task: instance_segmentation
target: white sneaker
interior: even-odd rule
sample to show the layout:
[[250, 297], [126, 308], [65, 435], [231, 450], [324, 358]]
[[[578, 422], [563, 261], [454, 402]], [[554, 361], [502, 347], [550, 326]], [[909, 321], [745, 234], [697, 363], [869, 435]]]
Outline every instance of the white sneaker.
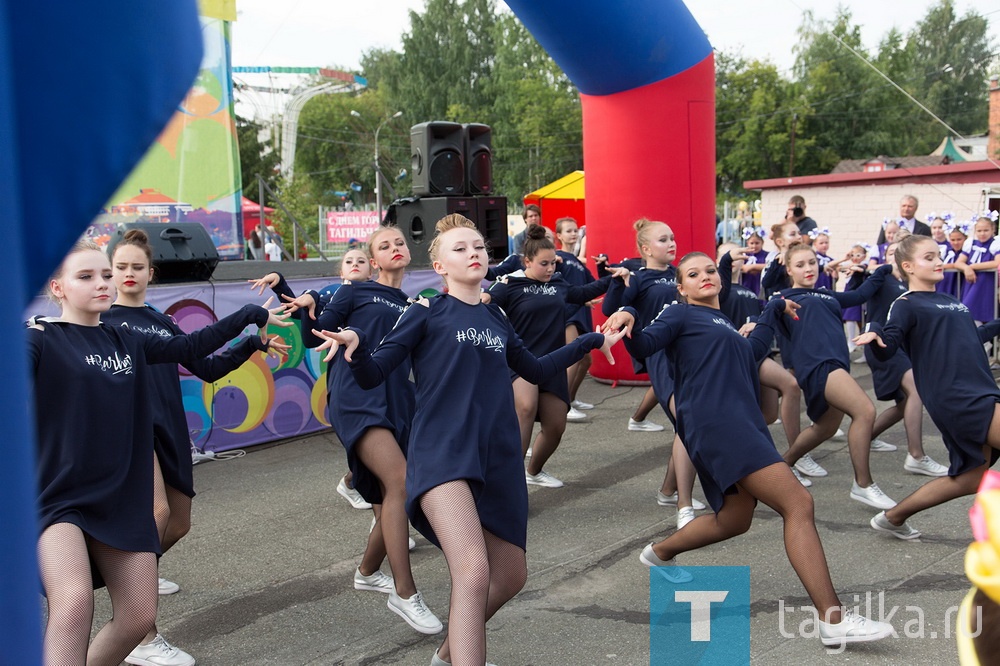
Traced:
[[573, 400], [571, 403], [571, 407], [581, 411], [585, 411], [590, 410], [594, 408], [593, 404], [588, 403], [578, 400]]
[[141, 666], [194, 666], [195, 660], [191, 655], [171, 645], [163, 637], [158, 633], [150, 643], [137, 645], [125, 659], [125, 663]]
[[819, 621], [818, 626], [821, 641], [826, 646], [836, 646], [850, 643], [874, 641], [889, 637], [895, 633], [892, 625], [856, 615], [850, 609], [845, 609], [842, 614], [842, 622], [835, 624]]
[[541, 486], [551, 488], [559, 488], [565, 486], [562, 481], [542, 470], [537, 475], [533, 475], [525, 471], [525, 479], [528, 484]]
[[337, 486], [337, 492], [349, 502], [354, 509], [371, 509], [372, 505], [364, 499], [356, 489], [348, 487], [343, 476]]
[[407, 600], [402, 598], [392, 589], [387, 600], [387, 607], [405, 620], [412, 628], [421, 633], [430, 635], [440, 633], [444, 627], [435, 614], [428, 609], [423, 600], [421, 593], [417, 592]]
[[525, 458], [529, 458], [532, 457], [533, 451], [533, 450], [532, 446], [529, 446], [526, 452], [525, 457]]
[[680, 507], [677, 512], [677, 529], [679, 530], [695, 519], [695, 511], [693, 507]]
[[180, 589], [178, 584], [163, 578], [158, 578], [158, 595], [170, 595], [178, 592]]
[[652, 544], [648, 544], [643, 550], [640, 555], [640, 562], [649, 567], [659, 567], [658, 571], [671, 583], [679, 584], [689, 582], [693, 579], [693, 576], [687, 571], [677, 566], [675, 557], [665, 561], [660, 559], [653, 550]]
[[[438, 651], [436, 649], [431, 661], [430, 666], [451, 666], [451, 662], [445, 661], [439, 657]], [[485, 666], [495, 666], [497, 665], [490, 662], [486, 662]]]
[[587, 415], [580, 411], [575, 408], [571, 407], [567, 413], [567, 421], [584, 421], [587, 419]]
[[[657, 504], [661, 506], [676, 506], [678, 501], [678, 494], [676, 491], [670, 495], [666, 495], [661, 491], [657, 491]], [[695, 498], [692, 498], [692, 507], [696, 510], [704, 510], [707, 506]]]
[[921, 533], [906, 522], [899, 526], [893, 524], [887, 519], [884, 510], [872, 518], [870, 522], [871, 527], [877, 531], [886, 533], [903, 540], [912, 540], [920, 537]]
[[838, 428], [834, 435], [830, 438], [833, 439], [842, 439], [845, 437], [845, 433], [842, 429]]
[[948, 472], [948, 467], [938, 463], [925, 454], [920, 460], [915, 458], [908, 453], [904, 465], [904, 469], [909, 472], [934, 477], [939, 477], [946, 476]]
[[870, 446], [870, 450], [873, 452], [892, 452], [897, 450], [897, 446], [883, 440], [877, 439], [872, 439]]
[[866, 488], [862, 488], [854, 481], [852, 487], [850, 494], [851, 499], [864, 503], [874, 508], [878, 508], [884, 510], [890, 509], [896, 506], [896, 502], [889, 498], [874, 482]]
[[810, 454], [805, 454], [795, 462], [794, 466], [801, 474], [812, 477], [825, 477], [829, 473], [813, 459]]
[[388, 594], [394, 589], [394, 582], [392, 577], [378, 570], [372, 574], [367, 576], [361, 573], [359, 567], [354, 574], [354, 588], [357, 590], [365, 590]]
[[801, 475], [799, 471], [794, 466], [791, 469], [796, 479], [800, 482], [802, 486], [807, 488], [812, 486], [813, 484], [811, 480]]
[[647, 419], [642, 421], [636, 421], [631, 417], [629, 418], [628, 429], [630, 431], [653, 432], [664, 431], [664, 426], [652, 422]]

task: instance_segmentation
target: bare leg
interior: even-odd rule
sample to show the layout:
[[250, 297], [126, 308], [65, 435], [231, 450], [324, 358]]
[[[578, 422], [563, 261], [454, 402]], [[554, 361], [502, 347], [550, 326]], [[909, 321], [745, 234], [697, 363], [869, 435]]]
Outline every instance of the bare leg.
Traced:
[[165, 489], [169, 510], [169, 519], [167, 523], [165, 533], [161, 540], [161, 546], [164, 554], [191, 530], [191, 518], [192, 498], [167, 484]]
[[680, 438], [675, 435], [671, 456], [672, 468], [675, 472], [678, 497], [678, 509], [692, 506], [692, 494], [696, 473], [694, 467], [687, 450]]
[[368, 576], [379, 570], [387, 554], [380, 521], [382, 504], [373, 504], [372, 509], [374, 516], [374, 523], [370, 530], [365, 549], [358, 567], [362, 574]]
[[834, 435], [843, 418], [844, 412], [831, 407], [814, 424], [802, 430], [799, 436], [789, 448], [783, 456], [786, 462], [791, 466], [800, 458]]
[[641, 402], [632, 417], [636, 421], [644, 421], [652, 410], [657, 406], [658, 400], [652, 387], [650, 387], [644, 395]]
[[538, 410], [539, 391], [537, 386], [519, 377], [513, 381], [512, 387], [514, 395], [515, 407], [517, 415], [521, 437], [522, 453], [526, 456], [536, 414]]
[[559, 445], [566, 426], [567, 405], [557, 395], [542, 391], [538, 396], [538, 413], [541, 423], [540, 430], [534, 442], [532, 456], [527, 467], [529, 474], [536, 475], [541, 471], [548, 459], [552, 456]]
[[156, 557], [154, 553], [121, 551], [87, 537], [88, 549], [106, 583], [112, 606], [112, 619], [102, 627], [92, 642], [88, 651], [87, 666], [117, 666], [140, 642], [155, 622], [158, 601]]
[[384, 428], [368, 428], [357, 445], [357, 453], [360, 460], [378, 479], [383, 498], [377, 526], [381, 531], [393, 576], [397, 594], [404, 599], [412, 597], [417, 591], [411, 574], [408, 543], [408, 522], [404, 506], [406, 497], [405, 488], [406, 461], [391, 431]]
[[449, 568], [452, 587], [449, 614], [449, 632], [445, 648], [453, 666], [482, 666], [485, 662], [486, 647], [485, 624], [491, 584], [490, 560], [485, 538], [472, 493], [466, 481], [460, 480], [445, 483], [430, 490], [419, 499], [421, 507], [438, 537]]
[[771, 425], [778, 419], [779, 411], [779, 398], [780, 394], [776, 390], [766, 386], [762, 382], [760, 390], [760, 405], [762, 414], [766, 424]]
[[81, 664], [85, 662], [93, 620], [94, 600], [90, 563], [84, 534], [77, 526], [67, 523], [57, 523], [45, 529], [38, 541], [38, 555], [42, 584], [47, 598], [48, 614], [44, 635], [44, 663], [48, 666], [61, 666], [65, 664]]
[[904, 426], [907, 438], [908, 453], [919, 461], [925, 454], [922, 444], [922, 429], [923, 403], [917, 391], [911, 369], [904, 374], [901, 384], [901, 388], [905, 396], [903, 404], [903, 414]]

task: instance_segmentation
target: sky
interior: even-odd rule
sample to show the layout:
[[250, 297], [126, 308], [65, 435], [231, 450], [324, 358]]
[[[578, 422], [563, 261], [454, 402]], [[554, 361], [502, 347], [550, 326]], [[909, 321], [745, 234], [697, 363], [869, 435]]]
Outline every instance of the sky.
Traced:
[[[234, 66], [335, 66], [351, 70], [358, 68], [363, 52], [373, 48], [399, 48], [399, 36], [409, 29], [409, 10], [422, 11], [425, 0], [355, 0], [351, 2], [323, 0], [237, 0], [238, 18], [232, 28], [232, 58]], [[782, 70], [789, 70], [794, 62], [793, 50], [804, 11], [811, 10], [816, 18], [833, 20], [837, 3], [829, 0], [687, 0], [687, 5], [717, 50], [732, 52], [741, 50], [744, 56], [773, 62]], [[939, 0], [894, 0], [887, 2], [876, 0], [840, 0], [851, 12], [854, 22], [862, 26], [862, 40], [867, 48], [874, 50], [883, 36], [894, 26], [905, 33]], [[990, 32], [1000, 45], [1000, 6], [996, 0], [955, 0], [959, 16], [972, 9], [990, 19]], [[267, 85], [258, 75], [241, 77], [253, 84]], [[271, 106], [270, 96], [262, 96], [256, 100], [259, 107]]]

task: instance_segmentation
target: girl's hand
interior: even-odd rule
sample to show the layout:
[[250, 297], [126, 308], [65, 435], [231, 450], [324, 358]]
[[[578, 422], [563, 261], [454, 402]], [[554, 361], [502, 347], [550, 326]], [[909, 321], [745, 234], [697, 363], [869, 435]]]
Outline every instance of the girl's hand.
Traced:
[[756, 328], [757, 324], [754, 322], [746, 322], [738, 331], [739, 334], [744, 337], [749, 337], [752, 331]]
[[962, 269], [964, 275], [967, 282], [971, 283], [975, 283], [976, 279], [976, 272], [970, 267], [966, 265]]
[[486, 291], [482, 291], [480, 297], [481, 302], [484, 304], [489, 304], [491, 301], [491, 297], [490, 293]]
[[852, 341], [855, 345], [860, 346], [867, 345], [875, 341], [880, 347], [885, 348], [886, 345], [879, 335], [874, 332], [867, 332], [861, 334], [853, 339]]
[[269, 308], [273, 300], [273, 297], [267, 300], [262, 307], [268, 309], [269, 315], [266, 326], [272, 326], [289, 327], [293, 325], [293, 322], [289, 321], [290, 313], [286, 311], [287, 309], [285, 305], [280, 305], [274, 308]]
[[612, 277], [623, 280], [626, 287], [628, 287], [630, 283], [630, 278], [631, 272], [627, 268], [619, 266], [609, 269], [609, 272]]
[[611, 352], [611, 347], [625, 336], [626, 329], [623, 330], [605, 333], [605, 341], [600, 350], [611, 365], [615, 365], [615, 361]]
[[735, 248], [729, 252], [729, 254], [734, 263], [740, 261], [745, 261], [749, 253], [749, 249], [745, 247], [741, 247], [739, 248]]
[[262, 329], [260, 335], [266, 346], [265, 353], [269, 356], [271, 356], [280, 360], [287, 359], [291, 346], [282, 342], [278, 335], [267, 336], [266, 330]]
[[247, 280], [251, 285], [250, 290], [257, 289], [258, 295], [262, 295], [267, 287], [272, 289], [277, 286], [280, 280], [278, 273], [272, 271], [261, 278], [254, 280]]
[[792, 318], [793, 320], [798, 321], [799, 319], [797, 312], [802, 306], [798, 303], [788, 299], [784, 299], [784, 314]]
[[600, 331], [606, 335], [616, 332], [620, 329], [631, 338], [632, 329], [635, 321], [634, 317], [628, 311], [619, 311], [612, 314], [604, 323], [601, 327]]
[[316, 309], [316, 303], [312, 295], [307, 292], [296, 298], [291, 298], [286, 295], [281, 296], [286, 302], [286, 311], [290, 314], [295, 312], [300, 309], [306, 309], [311, 320], [316, 320], [315, 307]]
[[595, 261], [595, 265], [599, 266], [608, 262], [608, 257], [605, 253], [590, 257]]
[[359, 344], [359, 337], [355, 331], [347, 329], [339, 332], [334, 332], [323, 330], [320, 331], [312, 330], [315, 335], [325, 340], [316, 350], [329, 349], [329, 351], [323, 360], [329, 362], [333, 359], [341, 346], [345, 347], [344, 358], [348, 362], [352, 361], [352, 354]]

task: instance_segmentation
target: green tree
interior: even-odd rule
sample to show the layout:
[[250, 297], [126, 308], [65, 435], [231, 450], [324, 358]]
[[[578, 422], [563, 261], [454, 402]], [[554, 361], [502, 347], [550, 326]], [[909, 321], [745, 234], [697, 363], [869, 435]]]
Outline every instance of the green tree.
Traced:
[[257, 176], [261, 175], [269, 186], [274, 187], [279, 177], [278, 169], [280, 158], [271, 139], [261, 140], [262, 125], [255, 121], [237, 116], [236, 123], [242, 182], [241, 186], [243, 191], [249, 198], [256, 200], [258, 196]]

